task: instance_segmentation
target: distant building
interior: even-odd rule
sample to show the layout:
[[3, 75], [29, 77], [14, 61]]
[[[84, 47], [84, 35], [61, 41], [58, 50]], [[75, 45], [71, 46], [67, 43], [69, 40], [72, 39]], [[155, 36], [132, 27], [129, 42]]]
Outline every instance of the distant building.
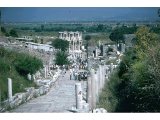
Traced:
[[43, 44], [36, 43], [30, 42], [26, 42], [25, 45], [25, 47], [29, 49], [29, 50], [36, 49], [42, 50], [48, 52], [52, 52], [53, 51], [53, 47], [51, 45]]
[[65, 31], [63, 32], [59, 32], [59, 39], [65, 40], [69, 41], [69, 53], [72, 57], [73, 58], [77, 58], [78, 57], [82, 58], [83, 57], [82, 54], [82, 32], [77, 32], [79, 31], [75, 32], [69, 32]]
[[20, 41], [33, 42], [33, 38], [30, 36], [23, 36], [19, 38], [16, 38], [16, 40]]

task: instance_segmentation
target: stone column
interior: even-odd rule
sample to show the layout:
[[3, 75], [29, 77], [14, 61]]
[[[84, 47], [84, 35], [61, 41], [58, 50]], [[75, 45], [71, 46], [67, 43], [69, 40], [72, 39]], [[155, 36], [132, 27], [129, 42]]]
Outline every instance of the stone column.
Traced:
[[12, 79], [10, 78], [8, 78], [8, 97], [9, 101], [12, 101]]
[[31, 82], [32, 78], [32, 77], [30, 73], [27, 75], [28, 80], [30, 80]]
[[102, 89], [102, 85], [103, 87], [102, 83], [103, 85], [102, 81], [103, 79], [103, 75], [102, 71], [103, 73], [102, 66], [103, 65], [99, 65], [100, 74], [99, 79], [100, 77], [100, 93]]
[[63, 39], [63, 34], [62, 32], [61, 35], [62, 38], [60, 39]]
[[100, 92], [100, 86], [101, 82], [100, 79], [101, 81], [100, 76], [100, 66], [97, 71], [97, 76], [98, 84], [97, 82], [98, 86], [98, 92]]
[[34, 74], [31, 76], [33, 77], [33, 81], [36, 82], [36, 78]]
[[78, 109], [82, 109], [83, 106], [82, 101], [82, 90], [81, 83], [77, 83], [75, 84], [75, 88], [76, 102], [76, 108]]
[[110, 70], [112, 73], [113, 69], [113, 63], [111, 63], [110, 66]]
[[80, 44], [81, 44], [79, 40], [79, 51], [80, 49]]
[[95, 73], [94, 69], [91, 69], [91, 83], [92, 97], [92, 107], [90, 108], [94, 109], [96, 106], [96, 96], [95, 83]]
[[98, 75], [98, 71], [97, 71], [94, 76], [95, 78], [94, 77], [95, 81], [95, 90], [96, 98], [96, 102], [99, 101], [99, 86], [100, 88], [99, 83], [99, 78], [98, 80], [99, 76]]
[[76, 42], [74, 42], [74, 50], [76, 50]]
[[61, 40], [61, 33], [59, 31], [59, 37]]
[[69, 42], [71, 40], [70, 37], [70, 33], [68, 33]]
[[73, 47], [72, 52], [74, 51], [74, 41], [71, 43], [73, 43]]
[[63, 33], [61, 33], [61, 40], [63, 37]]
[[87, 79], [87, 103], [89, 104], [89, 108], [91, 108], [92, 100], [92, 90], [91, 81], [91, 77], [90, 75]]
[[95, 52], [95, 57], [98, 57], [98, 49], [96, 47]]
[[105, 84], [105, 74], [106, 76], [105, 70], [105, 66], [103, 64], [102, 69], [103, 73], [102, 86], [102, 90]]
[[71, 42], [70, 40], [69, 43], [69, 51], [70, 53]]
[[44, 68], [45, 78], [47, 78], [47, 69], [46, 64]]

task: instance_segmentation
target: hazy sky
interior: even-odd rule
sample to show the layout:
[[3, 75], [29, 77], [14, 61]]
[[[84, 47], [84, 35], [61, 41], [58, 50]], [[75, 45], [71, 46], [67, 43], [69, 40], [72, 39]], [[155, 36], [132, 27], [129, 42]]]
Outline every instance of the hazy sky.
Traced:
[[140, 20], [140, 21], [145, 20], [150, 20], [152, 21], [157, 20], [159, 19], [157, 14], [158, 8], [48, 8], [44, 8], [38, 7], [40, 8], [0, 8], [1, 9], [2, 17], [2, 21], [5, 22], [42, 22], [47, 21], [45, 22], [60, 21], [88, 21], [103, 20], [101, 21], [108, 20], [131, 20], [135, 21]]

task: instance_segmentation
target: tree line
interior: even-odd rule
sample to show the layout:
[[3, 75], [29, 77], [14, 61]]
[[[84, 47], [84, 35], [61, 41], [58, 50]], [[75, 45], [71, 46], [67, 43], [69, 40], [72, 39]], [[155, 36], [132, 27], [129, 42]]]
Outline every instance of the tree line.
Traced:
[[12, 29], [8, 31], [4, 28], [6, 27], [1, 27], [1, 31], [5, 36], [9, 37], [10, 36], [14, 37], [18, 37], [17, 31], [14, 29]]
[[54, 32], [65, 31], [79, 31], [94, 32], [109, 32], [111, 31], [111, 27], [110, 27], [107, 25], [100, 24], [88, 26], [85, 26], [80, 24], [76, 25], [77, 24], [73, 25], [68, 25], [70, 26], [66, 25], [62, 25], [64, 24], [57, 26], [49, 26], [41, 24], [40, 26], [34, 27], [22, 27], [19, 29], [24, 30], [34, 30], [36, 32], [51, 32], [56, 31]]

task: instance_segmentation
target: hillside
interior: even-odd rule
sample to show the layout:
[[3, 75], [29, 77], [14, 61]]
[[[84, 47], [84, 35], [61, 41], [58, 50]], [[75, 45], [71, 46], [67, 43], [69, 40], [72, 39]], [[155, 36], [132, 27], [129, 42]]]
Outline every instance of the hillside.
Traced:
[[0, 83], [1, 97], [2, 101], [6, 99], [7, 99], [8, 94], [7, 87], [8, 89], [7, 82], [7, 78], [11, 78], [13, 83], [13, 94], [24, 91], [24, 88], [32, 86], [36, 86], [35, 85], [32, 81], [27, 80], [27, 74], [29, 73], [33, 74], [38, 70], [43, 67], [42, 61], [38, 59], [27, 54], [21, 53], [20, 53], [13, 51], [7, 50], [1, 47], [0, 48]]

